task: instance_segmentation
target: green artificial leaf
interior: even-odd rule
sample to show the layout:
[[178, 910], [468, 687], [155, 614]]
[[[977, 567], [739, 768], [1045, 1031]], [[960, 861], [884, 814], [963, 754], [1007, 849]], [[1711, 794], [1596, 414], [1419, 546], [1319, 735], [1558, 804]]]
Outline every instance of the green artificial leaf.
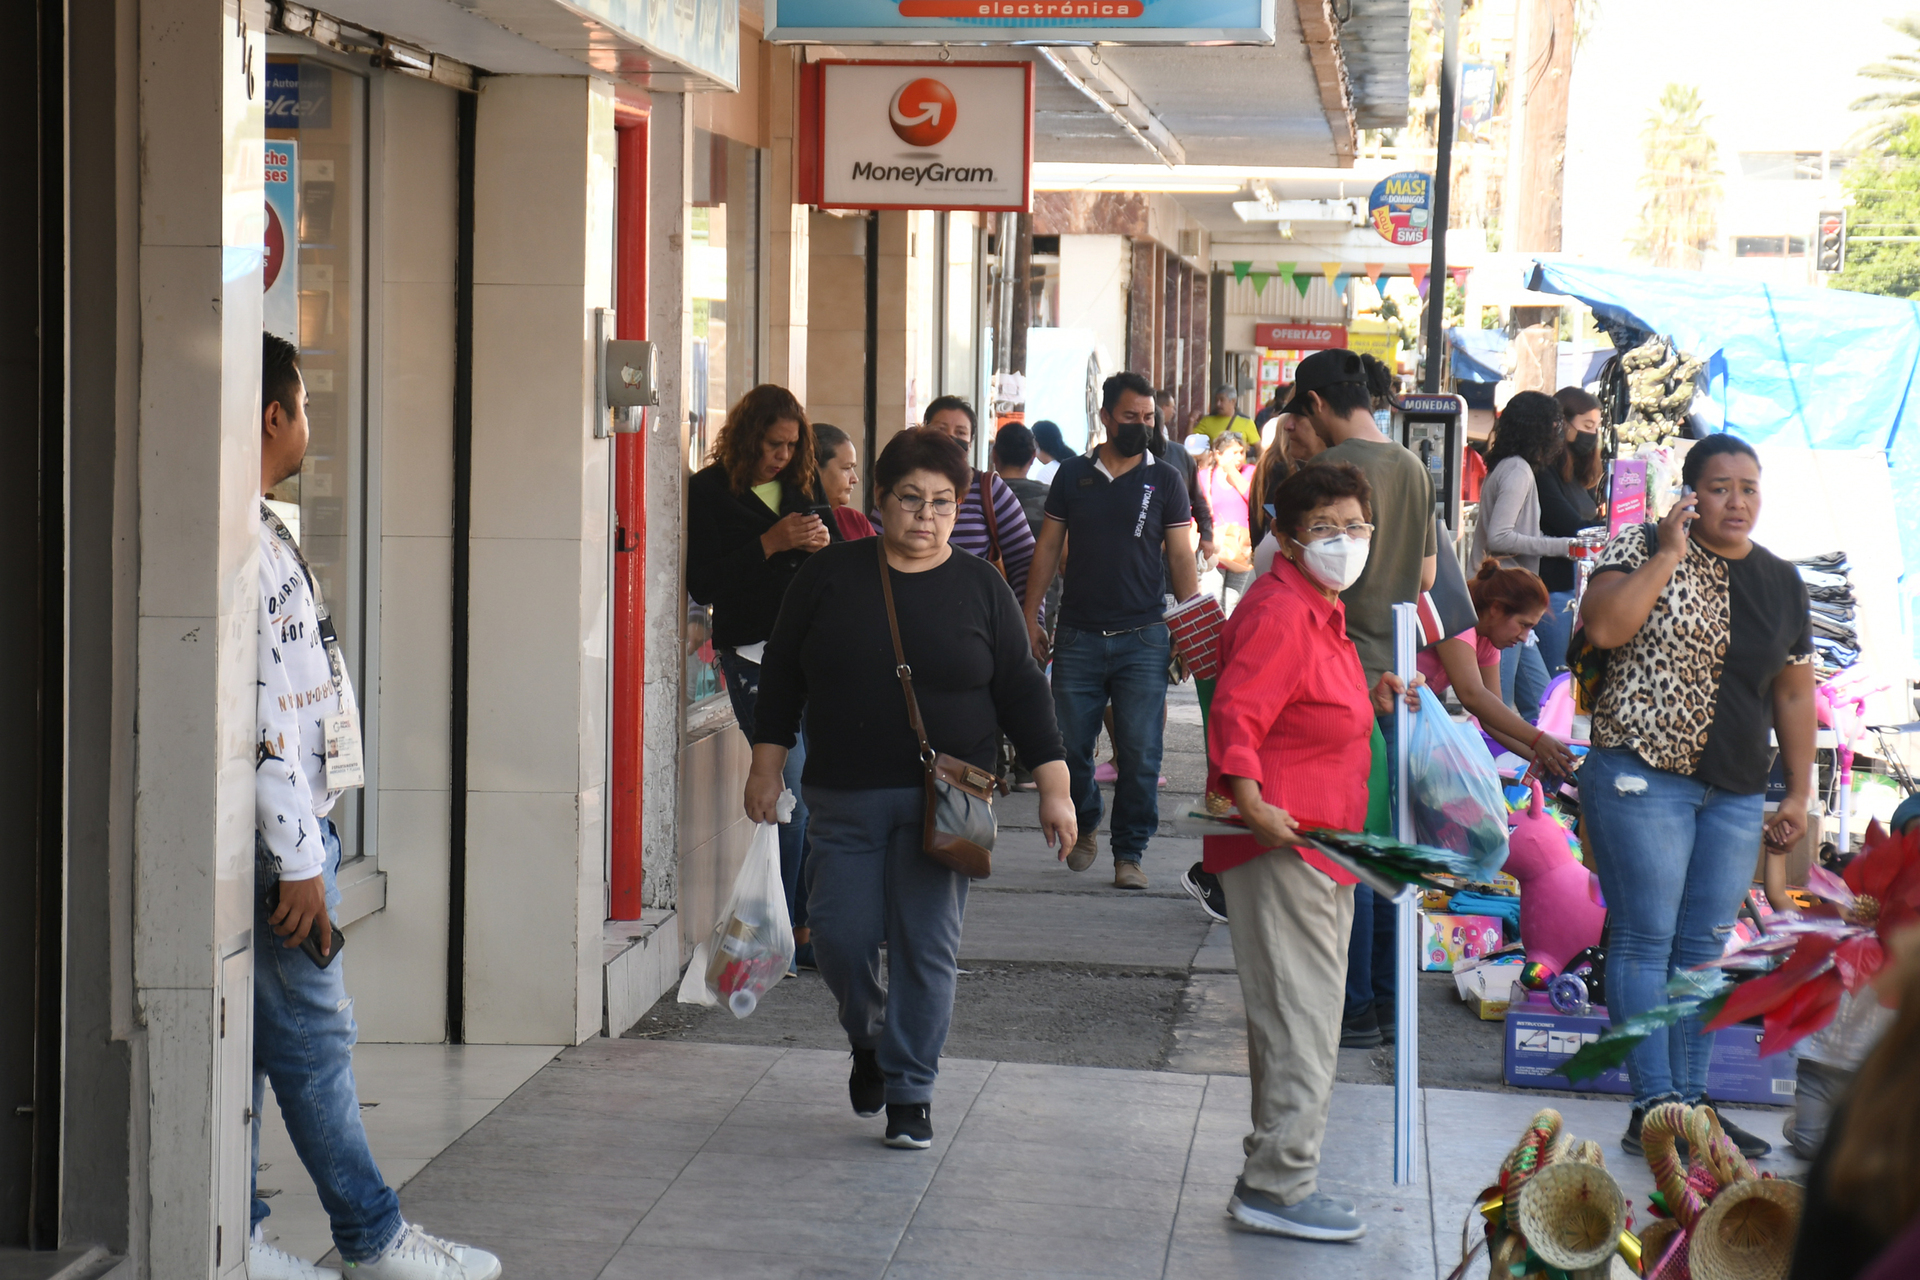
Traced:
[[1597, 1040], [1585, 1045], [1561, 1066], [1561, 1074], [1574, 1083], [1598, 1076], [1604, 1071], [1622, 1065], [1632, 1049], [1657, 1030], [1668, 1027], [1698, 1012], [1701, 1001], [1683, 998], [1647, 1011], [1608, 1031]]

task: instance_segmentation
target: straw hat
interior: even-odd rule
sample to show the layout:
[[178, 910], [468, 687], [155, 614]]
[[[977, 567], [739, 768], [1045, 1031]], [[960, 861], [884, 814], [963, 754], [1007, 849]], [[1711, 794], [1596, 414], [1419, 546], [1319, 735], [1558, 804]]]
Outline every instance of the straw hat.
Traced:
[[1800, 1185], [1777, 1179], [1755, 1179], [1737, 1182], [1720, 1190], [1694, 1226], [1689, 1246], [1689, 1265], [1694, 1280], [1784, 1280], [1789, 1273], [1794, 1243], [1804, 1203], [1804, 1190]]
[[1577, 1161], [1549, 1164], [1527, 1181], [1519, 1196], [1518, 1226], [1534, 1253], [1552, 1266], [1569, 1271], [1602, 1266], [1616, 1252], [1626, 1219], [1626, 1200], [1617, 1182], [1602, 1166]]

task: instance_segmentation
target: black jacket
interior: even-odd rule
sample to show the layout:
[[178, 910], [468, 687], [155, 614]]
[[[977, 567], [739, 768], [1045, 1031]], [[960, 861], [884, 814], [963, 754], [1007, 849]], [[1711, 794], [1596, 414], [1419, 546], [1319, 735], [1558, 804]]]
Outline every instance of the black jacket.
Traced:
[[[724, 467], [714, 463], [693, 475], [688, 488], [687, 585], [693, 600], [712, 608], [714, 645], [726, 649], [768, 640], [788, 585], [810, 553], [794, 549], [767, 558], [759, 540], [781, 517], [821, 504], [790, 483], [783, 482], [779, 514], [771, 513], [755, 494], [734, 495]], [[825, 522], [834, 542], [841, 539], [833, 519]]]

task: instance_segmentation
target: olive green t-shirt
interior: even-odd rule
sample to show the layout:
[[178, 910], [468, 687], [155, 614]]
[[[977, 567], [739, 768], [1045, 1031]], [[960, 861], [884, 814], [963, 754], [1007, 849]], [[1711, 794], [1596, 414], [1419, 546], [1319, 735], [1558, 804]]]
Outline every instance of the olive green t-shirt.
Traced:
[[1424, 558], [1437, 552], [1433, 512], [1434, 500], [1429, 473], [1416, 454], [1397, 443], [1352, 438], [1328, 449], [1313, 459], [1317, 463], [1347, 462], [1358, 466], [1367, 477], [1371, 491], [1372, 523], [1376, 526], [1366, 568], [1356, 583], [1342, 594], [1348, 634], [1353, 639], [1370, 686], [1394, 666], [1392, 605], [1419, 599]]

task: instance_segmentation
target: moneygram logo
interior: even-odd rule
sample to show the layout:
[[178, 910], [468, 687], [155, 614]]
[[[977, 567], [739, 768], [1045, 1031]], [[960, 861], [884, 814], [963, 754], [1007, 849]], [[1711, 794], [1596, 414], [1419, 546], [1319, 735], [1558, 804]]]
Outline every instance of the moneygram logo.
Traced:
[[930, 78], [922, 78], [909, 82], [896, 92], [889, 104], [889, 121], [894, 132], [903, 141], [915, 147], [932, 147], [944, 140], [951, 132], [957, 120], [957, 104], [951, 91], [940, 81]]

